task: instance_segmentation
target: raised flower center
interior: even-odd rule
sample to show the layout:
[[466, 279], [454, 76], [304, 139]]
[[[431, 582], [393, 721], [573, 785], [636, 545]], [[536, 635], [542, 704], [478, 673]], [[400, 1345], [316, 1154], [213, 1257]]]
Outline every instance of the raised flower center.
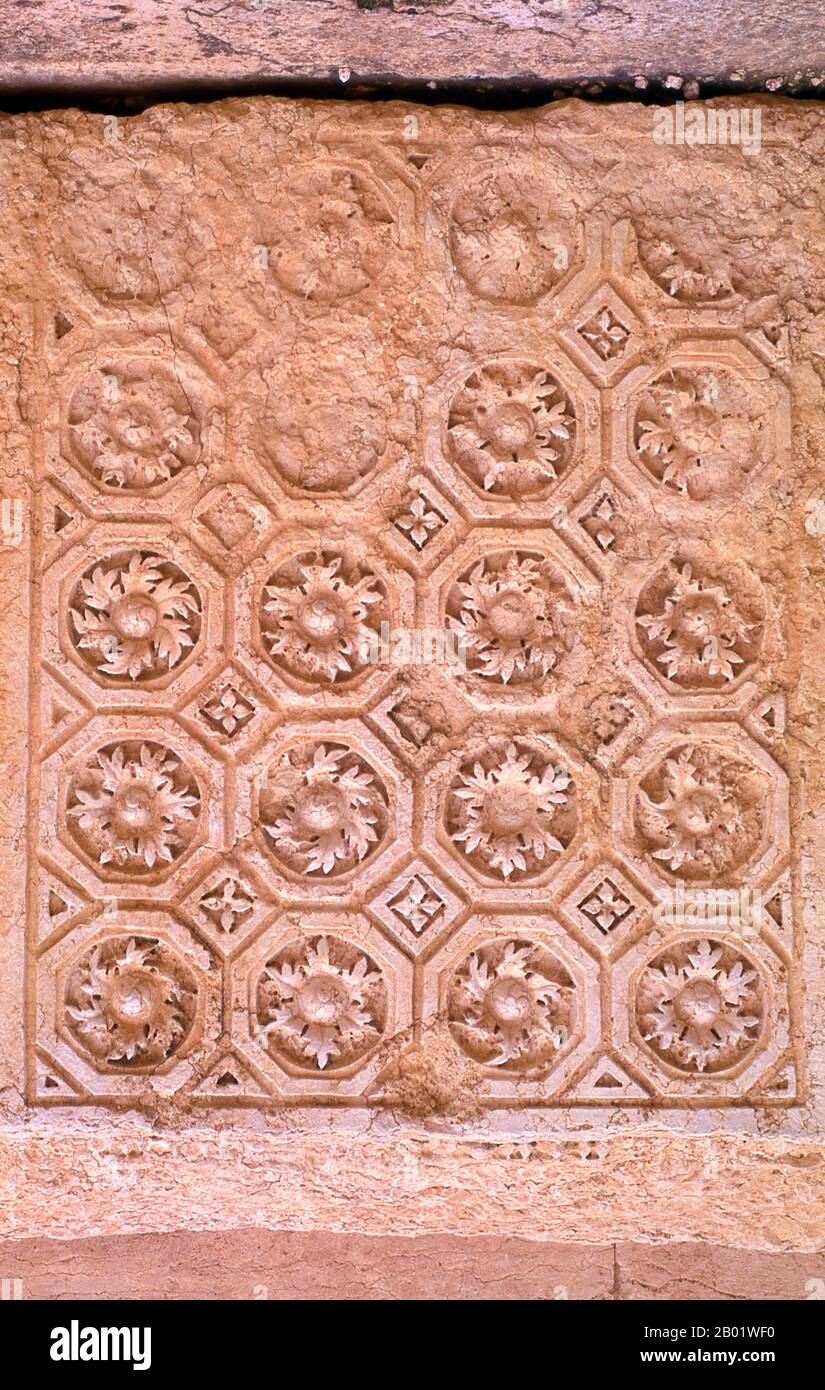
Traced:
[[342, 627], [342, 616], [340, 608], [334, 601], [318, 597], [309, 600], [301, 606], [298, 615], [300, 625], [308, 638], [313, 641], [321, 643], [337, 637]]
[[715, 605], [710, 601], [700, 599], [683, 607], [678, 616], [676, 626], [680, 635], [686, 639], [702, 644], [715, 633], [717, 626], [717, 610]]
[[343, 808], [341, 794], [334, 786], [310, 786], [300, 792], [296, 799], [296, 816], [302, 826], [311, 833], [321, 834], [329, 831], [341, 824]]
[[506, 402], [491, 412], [486, 422], [490, 442], [499, 454], [516, 456], [522, 451], [530, 447], [534, 438], [534, 421], [528, 406], [515, 402]]
[[349, 1005], [349, 994], [344, 982], [333, 976], [321, 976], [310, 979], [299, 991], [295, 1000], [295, 1011], [307, 1024], [333, 1025], [339, 1020]]
[[704, 1028], [711, 1026], [718, 1017], [722, 1009], [722, 1000], [718, 991], [711, 981], [699, 979], [687, 984], [680, 992], [675, 1002], [677, 1014], [686, 1022]]
[[531, 821], [535, 808], [535, 799], [529, 789], [521, 785], [509, 783], [502, 783], [488, 791], [484, 800], [483, 814], [485, 827], [494, 834], [506, 836], [517, 834]]
[[718, 801], [713, 792], [700, 790], [686, 794], [678, 809], [678, 824], [683, 831], [694, 837], [703, 837], [712, 833], [716, 826], [718, 815]]
[[158, 609], [150, 598], [142, 595], [130, 594], [118, 600], [112, 609], [112, 622], [119, 635], [127, 639], [141, 641], [150, 637], [158, 621]]
[[532, 1009], [532, 997], [526, 982], [511, 978], [501, 978], [494, 981], [488, 990], [486, 1001], [490, 1013], [501, 1025], [508, 1026], [528, 1020]]
[[717, 413], [710, 405], [698, 402], [681, 410], [678, 415], [677, 425], [680, 442], [692, 453], [702, 454], [714, 448], [720, 438], [721, 430], [721, 423]]
[[150, 1019], [155, 1011], [157, 1000], [157, 988], [155, 983], [148, 975], [129, 972], [117, 980], [112, 989], [109, 1001], [111, 1011], [119, 1023], [133, 1027]]
[[508, 591], [495, 598], [488, 606], [487, 615], [488, 624], [496, 637], [507, 640], [518, 640], [530, 634], [534, 626], [534, 614], [531, 606], [524, 594], [518, 591]]
[[115, 818], [117, 825], [128, 833], [141, 830], [153, 824], [155, 817], [155, 795], [149, 787], [131, 783], [118, 790], [115, 796]]

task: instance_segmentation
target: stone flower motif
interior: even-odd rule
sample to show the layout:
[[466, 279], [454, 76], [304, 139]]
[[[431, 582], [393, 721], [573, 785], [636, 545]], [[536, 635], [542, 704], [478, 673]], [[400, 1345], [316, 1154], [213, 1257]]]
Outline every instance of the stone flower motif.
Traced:
[[521, 363], [496, 363], [476, 370], [453, 399], [448, 415], [447, 434], [450, 451], [467, 478], [492, 495], [513, 499], [542, 497], [567, 468], [574, 447], [576, 430], [573, 406], [563, 388], [547, 370]]
[[551, 953], [535, 943], [510, 939], [490, 942], [476, 949], [454, 973], [449, 995], [448, 1011], [452, 1034], [461, 1047], [479, 1062], [511, 1071], [533, 1072], [546, 1070], [569, 1037], [575, 1018], [575, 985], [564, 966]]
[[639, 457], [653, 476], [670, 489], [695, 500], [705, 500], [737, 490], [756, 465], [766, 460], [769, 448], [769, 434], [762, 407], [729, 374], [670, 369], [644, 390], [636, 412], [634, 438]]
[[193, 975], [166, 946], [152, 938], [121, 937], [108, 939], [93, 946], [75, 964], [67, 985], [66, 1014], [69, 1028], [77, 1040], [101, 1063], [125, 1067], [148, 1068], [159, 1066], [176, 1052], [190, 1032], [195, 1013], [197, 986]]
[[131, 360], [91, 374], [73, 393], [68, 412], [69, 436], [73, 452], [89, 473], [106, 485], [129, 492], [144, 490], [166, 481], [197, 460], [201, 441], [200, 425], [188, 395], [176, 377], [158, 365]]
[[752, 852], [761, 834], [765, 806], [761, 773], [711, 748], [689, 745], [673, 750], [643, 782], [638, 795], [636, 813], [637, 825], [653, 859], [660, 861], [673, 873], [684, 878], [715, 878], [733, 870]]
[[531, 304], [554, 287], [565, 274], [574, 254], [576, 237], [573, 227], [573, 209], [554, 179], [554, 196], [550, 196], [547, 187], [520, 169], [499, 167], [486, 170], [458, 195], [451, 210], [450, 249], [455, 266], [473, 292], [488, 301], [517, 304]]
[[112, 745], [99, 751], [73, 780], [68, 811], [79, 843], [102, 865], [110, 864], [133, 874], [174, 861], [193, 837], [200, 799], [194, 778], [166, 747], [150, 743]]
[[564, 586], [545, 558], [512, 551], [486, 557], [475, 564], [465, 578], [456, 582], [448, 599], [447, 623], [458, 635], [459, 645], [466, 654], [470, 671], [500, 684], [513, 686], [545, 677], [572, 646], [574, 638], [572, 609]]
[[630, 336], [628, 329], [615, 317], [608, 305], [590, 316], [589, 318], [577, 331], [602, 361], [611, 361], [621, 355]]
[[113, 556], [82, 576], [72, 600], [70, 614], [75, 644], [100, 674], [113, 677], [128, 677], [131, 681], [154, 678], [177, 666], [197, 639], [200, 629], [200, 601], [190, 580], [179, 569], [156, 554], [136, 551]]
[[247, 918], [251, 915], [255, 905], [255, 896], [249, 884], [241, 879], [227, 876], [210, 891], [200, 898], [199, 905], [206, 918], [215, 926], [225, 933], [230, 935]]
[[379, 778], [364, 760], [349, 747], [322, 743], [312, 743], [291, 751], [273, 775], [261, 800], [261, 818], [275, 855], [295, 871], [309, 875], [336, 875], [354, 868], [374, 852], [384, 837], [388, 823], [387, 795]]
[[319, 1071], [348, 1064], [361, 1058], [380, 1038], [386, 1022], [387, 992], [382, 973], [371, 958], [344, 939], [320, 935], [289, 944], [269, 960], [257, 984], [258, 1039], [261, 1046], [302, 1066]]
[[764, 991], [759, 973], [730, 943], [704, 938], [674, 943], [655, 958], [644, 971], [636, 991], [636, 1018], [642, 1036], [661, 1059], [685, 1072], [714, 1073], [735, 1065], [753, 1049], [765, 1014]]
[[478, 757], [464, 764], [450, 788], [447, 802], [447, 828], [451, 839], [483, 872], [508, 881], [532, 878], [564, 851], [575, 830], [575, 788], [565, 768], [552, 764], [545, 752], [514, 742], [498, 742]]
[[443, 517], [431, 507], [423, 493], [412, 499], [406, 512], [402, 512], [394, 517], [393, 523], [410, 541], [417, 550], [422, 550], [430, 538], [440, 530], [445, 523]]
[[691, 565], [686, 564], [677, 567], [668, 591], [657, 606], [657, 612], [639, 614], [635, 620], [646, 636], [645, 648], [648, 654], [664, 671], [669, 680], [685, 686], [720, 685], [735, 678], [750, 646], [753, 627], [741, 614], [724, 586], [694, 576]]
[[386, 616], [385, 592], [373, 574], [361, 572], [360, 567], [347, 566], [341, 555], [314, 555], [300, 555], [277, 570], [266, 589], [262, 612], [265, 639], [275, 662], [283, 666], [293, 675], [318, 684], [344, 679], [357, 673], [365, 664], [364, 656], [380, 627], [381, 616]]
[[383, 270], [395, 243], [395, 224], [391, 211], [378, 187], [358, 172], [339, 167], [321, 167], [298, 170], [279, 191], [276, 216], [261, 238], [269, 248], [269, 264], [278, 284], [302, 300], [331, 303], [354, 295], [368, 286]]

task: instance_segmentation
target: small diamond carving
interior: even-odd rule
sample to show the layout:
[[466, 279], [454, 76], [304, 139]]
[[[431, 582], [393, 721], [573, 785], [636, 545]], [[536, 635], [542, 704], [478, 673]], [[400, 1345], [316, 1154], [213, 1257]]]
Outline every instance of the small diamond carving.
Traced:
[[252, 701], [248, 699], [232, 684], [228, 684], [217, 691], [200, 706], [200, 714], [214, 729], [230, 738], [247, 726], [254, 716], [256, 707]]
[[579, 910], [593, 922], [606, 935], [629, 916], [634, 906], [609, 877], [605, 876], [590, 893], [578, 904]]
[[389, 902], [389, 906], [396, 916], [410, 929], [419, 935], [433, 924], [445, 905], [442, 899], [435, 893], [431, 892], [426, 882], [420, 876], [412, 876], [401, 892]]
[[441, 877], [422, 861], [416, 860], [409, 864], [370, 902], [371, 913], [394, 937], [415, 954], [428, 948], [434, 940], [443, 938], [446, 932], [457, 924], [463, 905], [460, 898], [451, 890]]
[[612, 954], [615, 949], [623, 949], [628, 934], [636, 930], [648, 906], [641, 894], [635, 889], [621, 869], [610, 863], [597, 864], [565, 897], [563, 904], [572, 919], [601, 952]]
[[606, 362], [619, 357], [624, 351], [630, 335], [629, 331], [614, 314], [609, 306], [605, 306], [591, 315], [589, 319], [579, 327], [579, 333], [601, 359]]
[[398, 513], [393, 519], [393, 524], [418, 552], [423, 550], [433, 537], [447, 524], [447, 520], [422, 490], [412, 498], [407, 508]]

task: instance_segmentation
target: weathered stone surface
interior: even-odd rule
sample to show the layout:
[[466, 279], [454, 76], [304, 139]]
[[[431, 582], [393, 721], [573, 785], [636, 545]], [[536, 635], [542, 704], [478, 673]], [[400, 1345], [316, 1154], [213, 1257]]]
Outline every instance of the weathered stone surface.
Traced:
[[717, 81], [729, 78], [751, 85], [782, 79], [792, 85], [825, 77], [825, 25], [819, 0], [797, 0], [791, 14], [784, 3], [711, 0], [640, 0], [624, 9], [587, 0], [288, 0], [240, 0], [232, 5], [136, 0], [119, 10], [98, 0], [42, 0], [36, 5], [0, 7], [0, 78], [7, 84], [76, 86], [108, 90], [196, 82], [332, 80], [342, 84], [465, 81], [534, 82], [661, 81], [674, 88], [683, 80]]
[[258, 99], [155, 109], [128, 121], [74, 112], [5, 118], [0, 126], [3, 490], [5, 935], [0, 939], [1, 1203], [13, 1239], [254, 1227], [424, 1236], [454, 1233], [590, 1245], [677, 1240], [814, 1255], [822, 1249], [822, 663], [823, 227], [819, 171], [825, 133], [818, 107], [771, 101], [693, 107], [720, 143], [663, 143], [663, 113], [627, 105], [606, 112], [572, 102], [514, 115]]
[[821, 1299], [824, 1287], [822, 1258], [803, 1254], [766, 1253], [695, 1244], [595, 1246], [489, 1236], [425, 1235], [413, 1237], [249, 1228], [231, 1232], [181, 1231], [162, 1235], [82, 1237], [71, 1241], [29, 1240], [0, 1243], [0, 1266], [14, 1269], [24, 1297], [39, 1299], [338, 1300], [414, 1299], [463, 1300], [593, 1300], [676, 1299], [783, 1300]]

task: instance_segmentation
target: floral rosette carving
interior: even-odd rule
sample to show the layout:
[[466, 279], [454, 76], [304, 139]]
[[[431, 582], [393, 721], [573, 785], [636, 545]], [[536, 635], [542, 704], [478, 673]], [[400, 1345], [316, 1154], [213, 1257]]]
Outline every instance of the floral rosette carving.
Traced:
[[652, 477], [672, 491], [694, 500], [708, 500], [738, 491], [754, 469], [768, 460], [771, 449], [771, 436], [763, 400], [752, 393], [731, 374], [714, 367], [701, 371], [679, 368], [666, 371], [643, 390], [635, 412], [634, 441], [637, 454]]
[[381, 274], [394, 248], [396, 237], [395, 219], [384, 196], [375, 183], [358, 171], [330, 166], [298, 170], [279, 189], [276, 212], [261, 235], [268, 248], [269, 265], [276, 280], [284, 289], [304, 300], [330, 304], [359, 293]]
[[67, 411], [68, 436], [72, 453], [87, 473], [104, 486], [128, 492], [140, 492], [164, 483], [195, 463], [201, 448], [201, 423], [195, 407], [177, 376], [161, 363], [135, 359], [113, 363], [93, 372], [74, 390]]
[[533, 303], [554, 288], [565, 274], [576, 253], [577, 243], [573, 205], [554, 178], [553, 186], [545, 185], [516, 167], [489, 168], [472, 180], [453, 202], [450, 226], [450, 249], [454, 265], [472, 291], [485, 300], [516, 305]]
[[577, 791], [568, 771], [553, 759], [542, 746], [522, 740], [497, 740], [462, 764], [447, 793], [445, 812], [445, 828], [450, 840], [484, 876], [515, 883], [532, 879], [549, 867], [572, 840], [577, 824]]
[[200, 632], [201, 602], [193, 583], [179, 567], [158, 554], [145, 551], [123, 551], [110, 556], [87, 569], [75, 588], [69, 607], [72, 642], [88, 664], [101, 675], [133, 681], [157, 679], [177, 667], [197, 641]]
[[293, 487], [307, 493], [345, 494], [352, 491], [376, 469], [387, 451], [388, 435], [384, 411], [390, 409], [390, 402], [382, 402], [377, 384], [372, 398], [343, 380], [333, 381], [328, 374], [322, 383], [310, 382], [296, 372], [288, 383], [269, 394], [260, 433], [260, 446], [282, 476]]
[[388, 994], [384, 975], [373, 959], [350, 941], [334, 936], [320, 935], [290, 942], [268, 961], [257, 983], [256, 1008], [259, 1042], [272, 1054], [305, 1069], [321, 1071], [345, 1067], [360, 1060], [380, 1039], [386, 1026]]
[[543, 498], [568, 469], [575, 447], [576, 433], [575, 411], [569, 396], [549, 370], [522, 363], [504, 362], [488, 364], [472, 373], [454, 397], [447, 416], [447, 438], [451, 456], [473, 484], [495, 497], [511, 500]]
[[309, 551], [289, 559], [276, 570], [265, 587], [261, 611], [263, 637], [274, 664], [295, 677], [320, 685], [344, 682], [364, 669], [371, 647], [375, 645], [382, 621], [390, 620], [385, 588], [373, 573], [356, 563], [348, 563], [340, 553]]
[[565, 965], [543, 946], [530, 940], [503, 939], [487, 942], [474, 950], [453, 974], [448, 994], [448, 1014], [452, 1036], [469, 1056], [483, 1065], [521, 1074], [541, 1074], [548, 1071], [576, 1024], [576, 986]]
[[751, 621], [752, 601], [750, 595], [743, 594], [741, 581], [735, 588], [708, 574], [697, 572], [697, 565], [676, 560], [644, 588], [637, 608], [636, 623], [643, 652], [653, 668], [661, 672], [672, 682], [685, 689], [720, 689], [737, 678], [758, 653], [763, 623], [757, 618]]
[[737, 1065], [753, 1051], [766, 1018], [765, 985], [753, 962], [734, 944], [708, 937], [672, 943], [649, 962], [638, 982], [635, 998], [636, 1025], [648, 1045], [661, 1060], [683, 1072], [714, 1074]]
[[197, 780], [182, 761], [165, 746], [150, 742], [129, 741], [108, 745], [93, 755], [72, 777], [69, 788], [67, 812], [72, 833], [79, 846], [96, 862], [130, 875], [144, 874], [178, 859], [194, 837], [201, 800]]
[[386, 789], [378, 774], [361, 754], [349, 746], [331, 742], [311, 742], [291, 749], [270, 773], [260, 798], [260, 819], [272, 852], [287, 868], [306, 876], [336, 877], [357, 867], [373, 855], [385, 838], [389, 823], [389, 803]]
[[762, 837], [767, 805], [765, 777], [760, 770], [710, 745], [685, 745], [675, 748], [643, 779], [636, 797], [636, 828], [649, 855], [678, 878], [719, 880], [735, 871], [750, 857]]
[[121, 1068], [156, 1068], [173, 1056], [192, 1030], [197, 1001], [197, 983], [193, 973], [167, 945], [153, 938], [125, 937], [109, 938], [90, 947], [75, 964], [67, 981], [65, 1011], [67, 1025], [75, 1040], [100, 1063]]
[[566, 587], [556, 567], [542, 554], [511, 551], [494, 553], [475, 562], [452, 586], [447, 599], [447, 623], [455, 632], [469, 670], [494, 686], [517, 687], [543, 680], [573, 646], [575, 633], [574, 610]]

